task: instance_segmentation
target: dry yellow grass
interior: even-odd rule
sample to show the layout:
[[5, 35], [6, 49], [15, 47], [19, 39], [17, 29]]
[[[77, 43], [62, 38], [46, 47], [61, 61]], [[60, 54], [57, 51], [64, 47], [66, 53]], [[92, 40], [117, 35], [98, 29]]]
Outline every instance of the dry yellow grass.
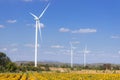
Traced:
[[116, 73], [113, 73], [113, 71], [108, 71], [108, 70], [104, 72], [102, 71], [97, 71], [97, 72], [94, 70], [83, 70], [79, 71], [76, 71], [68, 73], [60, 73], [52, 72], [48, 73], [48, 72], [41, 73], [35, 72], [19, 73], [1, 73], [0, 76], [0, 80], [120, 80], [120, 71], [116, 71]]

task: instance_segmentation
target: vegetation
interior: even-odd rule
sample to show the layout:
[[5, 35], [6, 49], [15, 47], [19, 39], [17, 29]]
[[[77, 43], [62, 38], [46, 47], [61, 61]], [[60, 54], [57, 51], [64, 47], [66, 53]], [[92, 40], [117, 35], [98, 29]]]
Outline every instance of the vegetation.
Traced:
[[17, 62], [15, 63], [11, 61], [9, 57], [7, 57], [5, 53], [0, 52], [0, 71], [1, 73], [6, 72], [22, 72], [35, 71], [40, 72], [45, 71], [60, 72], [58, 73], [63, 72], [69, 72], [74, 71], [89, 70], [94, 70], [98, 71], [99, 70], [103, 71], [104, 74], [106, 70], [110, 70], [115, 73], [116, 73], [116, 70], [120, 70], [120, 65], [104, 64], [100, 64], [88, 65], [85, 67], [82, 65], [77, 65], [77, 64], [73, 66], [73, 68], [70, 67], [70, 64], [56, 63], [48, 63], [50, 62], [46, 63], [42, 63], [38, 64], [38, 67], [34, 67], [34, 63], [32, 62]]
[[15, 63], [11, 62], [11, 59], [10, 61], [9, 57], [5, 56], [7, 55], [1, 52], [0, 53], [0, 72], [15, 72], [17, 69], [17, 67]]
[[[34, 71], [39, 71], [37, 72], [44, 71], [49, 71], [50, 69], [49, 70], [49, 65], [45, 64], [47, 65], [39, 65], [38, 67], [34, 67], [34, 66], [33, 62], [29, 62], [25, 64], [23, 63], [22, 63], [19, 65], [18, 65], [10, 60], [10, 59], [5, 53], [1, 52], [0, 53], [0, 71], [1, 73], [6, 72], [21, 72]], [[43, 69], [40, 67], [45, 67]]]
[[0, 74], [0, 80], [120, 80], [120, 74], [86, 74], [72, 73], [43, 73], [33, 72], [29, 72], [27, 73], [14, 73], [10, 74], [8, 73], [4, 73]]
[[7, 57], [5, 53], [0, 52], [0, 80], [120, 80], [120, 70], [119, 72], [120, 67], [119, 65], [105, 64], [95, 66], [97, 65], [88, 65], [85, 67], [82, 66], [84, 65], [74, 65], [72, 69], [70, 66], [70, 64], [58, 64], [60, 63], [55, 64], [51, 63], [53, 64], [43, 63], [38, 65], [38, 67], [34, 67], [34, 63], [32, 62], [25, 62], [25, 63], [23, 62], [19, 64], [17, 63], [12, 62], [9, 57]]

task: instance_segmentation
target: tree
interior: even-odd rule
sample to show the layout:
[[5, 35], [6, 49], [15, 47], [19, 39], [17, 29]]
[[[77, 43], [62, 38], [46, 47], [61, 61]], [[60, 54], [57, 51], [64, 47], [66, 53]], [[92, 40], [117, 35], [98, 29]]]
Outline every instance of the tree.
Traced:
[[45, 66], [45, 70], [48, 71], [50, 71], [49, 66], [47, 63]]
[[0, 53], [0, 66], [4, 67], [9, 63], [12, 61], [8, 58], [10, 57], [5, 56], [7, 55], [1, 52]]
[[17, 69], [17, 67], [15, 63], [10, 62], [6, 65], [7, 71], [11, 72], [15, 72]]
[[13, 62], [11, 62], [10, 58], [6, 56], [6, 54], [2, 52], [0, 52], [0, 71], [3, 72], [12, 72], [16, 71], [17, 67], [16, 66]]

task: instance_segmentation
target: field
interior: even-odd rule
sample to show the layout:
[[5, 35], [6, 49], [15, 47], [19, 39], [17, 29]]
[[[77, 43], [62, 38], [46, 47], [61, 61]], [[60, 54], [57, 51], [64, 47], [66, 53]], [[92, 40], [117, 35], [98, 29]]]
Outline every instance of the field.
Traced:
[[99, 73], [97, 74], [93, 73], [95, 74], [91, 73], [93, 74], [87, 73], [78, 73], [74, 72], [68, 73], [61, 73], [49, 72], [51, 73], [46, 72], [42, 73], [34, 72], [27, 72], [25, 73], [1, 73], [0, 76], [0, 80], [120, 80], [120, 74], [108, 73]]

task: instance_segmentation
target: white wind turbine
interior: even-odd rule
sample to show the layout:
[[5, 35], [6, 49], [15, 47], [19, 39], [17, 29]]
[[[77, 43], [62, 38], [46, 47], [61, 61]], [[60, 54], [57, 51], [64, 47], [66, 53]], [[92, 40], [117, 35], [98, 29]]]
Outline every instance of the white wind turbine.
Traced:
[[90, 52], [87, 50], [87, 46], [86, 44], [84, 51], [83, 50], [84, 54], [84, 68], [86, 65], [86, 54]]
[[32, 13], [30, 13], [34, 18], [36, 22], [36, 26], [35, 37], [35, 67], [37, 67], [37, 58], [38, 48], [37, 50], [38, 46], [38, 28], [40, 32], [40, 39], [42, 40], [41, 28], [40, 23], [40, 19], [43, 15], [49, 6], [51, 4], [49, 3], [45, 8], [42, 13], [41, 13], [39, 17], [38, 17]]
[[73, 67], [73, 49], [72, 42], [70, 42], [71, 50], [70, 49], [71, 55], [71, 67]]

